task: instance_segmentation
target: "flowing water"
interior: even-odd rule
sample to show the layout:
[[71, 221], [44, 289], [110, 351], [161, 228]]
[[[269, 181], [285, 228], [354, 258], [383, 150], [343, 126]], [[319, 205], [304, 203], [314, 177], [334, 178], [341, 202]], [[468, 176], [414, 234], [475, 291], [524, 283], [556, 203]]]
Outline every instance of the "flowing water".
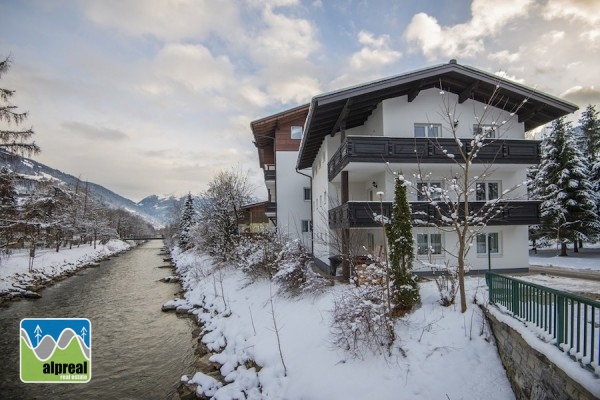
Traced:
[[[171, 270], [157, 267], [165, 264], [159, 254], [163, 242], [151, 241], [118, 256], [102, 262], [99, 267], [84, 269], [78, 274], [42, 291], [42, 299], [13, 302], [6, 308], [0, 309], [0, 399], [177, 399], [176, 389], [181, 375], [192, 371], [194, 343], [191, 333], [194, 327], [191, 319], [178, 317], [172, 313], [161, 312], [161, 305], [172, 297], [180, 289], [178, 285], [159, 282], [160, 278], [171, 274]], [[87, 383], [59, 383], [51, 384], [21, 383], [19, 376], [19, 325], [22, 318], [48, 318], [89, 318], [92, 328], [92, 344], [91, 381]]]

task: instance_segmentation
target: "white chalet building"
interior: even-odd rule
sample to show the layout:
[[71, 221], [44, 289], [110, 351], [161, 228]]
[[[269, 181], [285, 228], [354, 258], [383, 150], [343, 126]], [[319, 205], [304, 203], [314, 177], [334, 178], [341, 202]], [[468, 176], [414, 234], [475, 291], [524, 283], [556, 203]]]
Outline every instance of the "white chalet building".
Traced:
[[300, 240], [306, 248], [311, 249], [311, 180], [308, 171], [301, 173], [295, 170], [305, 120], [308, 113], [309, 106], [308, 104], [251, 122], [251, 128], [254, 139], [254, 143], [258, 150], [260, 168], [263, 168], [268, 197], [266, 208], [266, 215], [277, 228], [277, 231], [286, 235], [291, 238]]
[[[409, 200], [413, 215], [413, 237], [415, 241], [415, 271], [420, 269], [419, 260], [456, 264], [457, 237], [448, 226], [448, 219], [440, 219], [439, 209], [451, 207], [439, 197], [451, 190], [453, 179], [461, 176], [460, 153], [469, 151], [476, 133], [485, 133], [485, 145], [469, 167], [469, 200], [470, 216], [496, 202], [498, 213], [483, 226], [477, 227], [466, 261], [472, 270], [528, 270], [528, 226], [539, 223], [539, 203], [528, 200], [525, 184], [527, 168], [540, 161], [540, 142], [526, 139], [526, 133], [576, 110], [576, 105], [478, 69], [461, 65], [452, 60], [448, 63], [316, 96], [308, 107], [301, 144], [294, 167], [277, 168], [277, 182], [297, 176], [296, 170], [308, 170], [313, 178], [302, 183], [302, 187], [310, 182], [312, 194], [312, 251], [316, 262], [323, 270], [334, 271], [334, 257], [345, 253], [358, 260], [365, 255], [381, 255], [384, 240], [381, 225], [373, 216], [380, 213], [390, 218], [394, 189], [394, 172], [400, 172], [414, 184], [409, 189]], [[307, 105], [289, 111], [296, 113]], [[278, 205], [282, 200], [277, 190]]]

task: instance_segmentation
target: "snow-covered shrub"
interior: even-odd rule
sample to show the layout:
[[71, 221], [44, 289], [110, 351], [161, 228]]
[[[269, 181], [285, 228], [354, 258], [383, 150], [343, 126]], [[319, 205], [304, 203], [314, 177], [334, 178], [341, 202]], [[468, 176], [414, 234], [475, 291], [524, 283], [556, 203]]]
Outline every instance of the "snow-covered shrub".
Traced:
[[271, 278], [277, 271], [277, 266], [284, 243], [280, 236], [274, 231], [269, 231], [250, 235], [242, 235], [233, 250], [232, 259], [237, 265], [253, 279], [264, 278]]
[[387, 305], [387, 298], [386, 287], [379, 285], [363, 285], [356, 287], [350, 287], [334, 299], [332, 330], [333, 342], [349, 352], [353, 357], [360, 358], [367, 352], [371, 352], [375, 354], [389, 353], [395, 337], [393, 323], [389, 316]]
[[445, 307], [447, 307], [455, 303], [456, 294], [459, 288], [458, 283], [458, 267], [450, 265], [449, 261], [446, 261], [445, 264], [436, 264], [422, 261], [423, 264], [432, 269], [432, 275], [436, 283], [440, 297], [440, 304]]
[[324, 277], [313, 270], [313, 262], [310, 256], [303, 247], [296, 242], [287, 242], [280, 253], [279, 261], [277, 265], [277, 272], [272, 279], [280, 284], [279, 294], [291, 296], [296, 296], [304, 293], [319, 294], [323, 292], [325, 288], [332, 285], [333, 281]]

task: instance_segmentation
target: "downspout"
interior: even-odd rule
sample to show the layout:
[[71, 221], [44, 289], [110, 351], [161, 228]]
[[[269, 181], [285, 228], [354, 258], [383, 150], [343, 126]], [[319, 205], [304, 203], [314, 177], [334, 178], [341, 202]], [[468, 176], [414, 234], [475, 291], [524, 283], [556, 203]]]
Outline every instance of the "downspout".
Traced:
[[312, 180], [313, 180], [312, 176], [306, 174], [299, 171], [297, 167], [296, 166], [295, 171], [299, 174], [308, 177], [310, 181], [310, 188], [311, 192], [310, 201], [310, 219], [311, 241], [311, 253], [314, 257], [314, 239], [313, 218], [313, 208], [312, 187]]

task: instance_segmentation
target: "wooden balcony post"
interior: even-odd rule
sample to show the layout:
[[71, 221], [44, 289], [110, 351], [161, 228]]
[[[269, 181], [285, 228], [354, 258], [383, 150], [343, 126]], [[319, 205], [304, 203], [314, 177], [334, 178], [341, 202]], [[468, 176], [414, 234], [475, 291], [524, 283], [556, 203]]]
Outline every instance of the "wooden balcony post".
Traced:
[[[342, 264], [342, 273], [344, 281], [349, 282], [350, 278], [349, 245], [349, 229], [343, 227], [342, 232], [342, 257], [343, 255]], [[341, 199], [342, 205], [347, 203], [349, 199], [349, 184], [348, 171], [342, 171], [341, 180]]]

